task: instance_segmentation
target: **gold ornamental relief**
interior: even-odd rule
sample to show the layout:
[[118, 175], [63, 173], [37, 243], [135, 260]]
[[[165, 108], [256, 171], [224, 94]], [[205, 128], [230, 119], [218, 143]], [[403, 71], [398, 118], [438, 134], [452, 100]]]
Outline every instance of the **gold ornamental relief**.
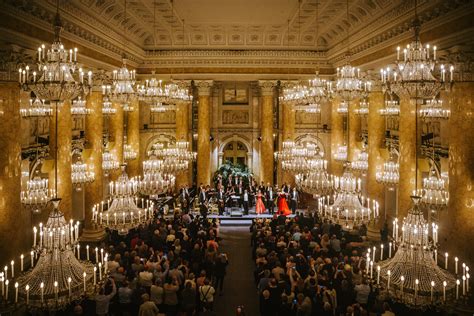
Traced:
[[295, 113], [295, 123], [298, 125], [316, 125], [318, 121], [318, 114], [314, 113], [308, 113], [304, 111], [298, 110], [296, 110]]
[[222, 113], [222, 124], [226, 125], [245, 124], [249, 124], [249, 112], [246, 110], [223, 110]]
[[150, 113], [150, 123], [151, 125], [160, 124], [175, 124], [176, 122], [176, 111], [165, 111], [167, 112], [159, 113]]

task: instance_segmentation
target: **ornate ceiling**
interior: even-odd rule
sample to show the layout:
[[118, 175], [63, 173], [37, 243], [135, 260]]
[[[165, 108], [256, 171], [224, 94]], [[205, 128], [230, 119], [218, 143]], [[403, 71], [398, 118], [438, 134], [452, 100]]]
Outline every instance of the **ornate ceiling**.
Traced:
[[[97, 59], [108, 65], [116, 64], [124, 51], [134, 66], [146, 68], [155, 63], [163, 68], [170, 59], [186, 55], [190, 58], [198, 56], [235, 56], [237, 52], [247, 51], [273, 59], [273, 63], [282, 65], [295, 50], [302, 51], [303, 61], [294, 67], [314, 67], [315, 63], [337, 64], [343, 59], [349, 43], [355, 58], [363, 58], [367, 52], [410, 37], [409, 27], [413, 16], [414, 0], [349, 0], [349, 19], [347, 19], [346, 0], [147, 0], [59, 0], [64, 27], [63, 38], [90, 50], [80, 49], [91, 59]], [[15, 29], [15, 25], [29, 24], [35, 29], [43, 30], [44, 41], [48, 38], [55, 11], [56, 0], [3, 0], [0, 4], [0, 17], [7, 25], [3, 27], [6, 42], [17, 41], [28, 47], [29, 30]], [[426, 31], [438, 23], [474, 12], [472, 0], [419, 0], [419, 13]], [[249, 53], [243, 52], [241, 58], [248, 59]], [[346, 41], [348, 28], [350, 32], [350, 41]], [[172, 68], [176, 63], [170, 62]]]

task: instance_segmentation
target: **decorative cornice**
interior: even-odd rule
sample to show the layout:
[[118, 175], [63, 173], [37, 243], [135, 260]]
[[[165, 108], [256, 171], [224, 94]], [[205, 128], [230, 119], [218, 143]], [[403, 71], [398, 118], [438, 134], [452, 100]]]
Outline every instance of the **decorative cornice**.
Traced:
[[210, 96], [211, 92], [211, 89], [213, 85], [213, 80], [197, 80], [193, 82], [196, 87], [200, 96]]
[[278, 86], [278, 81], [274, 80], [259, 80], [258, 82], [259, 88], [260, 86], [262, 96], [273, 96], [275, 88], [274, 90], [274, 88]]

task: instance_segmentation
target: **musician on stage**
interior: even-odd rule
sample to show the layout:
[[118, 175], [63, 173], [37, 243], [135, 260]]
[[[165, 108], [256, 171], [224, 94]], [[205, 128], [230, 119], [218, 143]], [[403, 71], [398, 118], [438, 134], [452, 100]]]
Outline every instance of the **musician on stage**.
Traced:
[[265, 192], [266, 189], [263, 181], [262, 180], [259, 186], [258, 185], [258, 190], [262, 191], [260, 192]]
[[265, 190], [261, 192], [265, 192], [266, 206], [266, 207], [270, 214], [273, 214], [274, 212], [274, 208], [275, 204], [274, 200], [276, 197], [276, 195], [270, 183], [267, 183], [267, 186]]
[[187, 211], [189, 208], [189, 193], [187, 187], [188, 186], [183, 186], [180, 191], [179, 200], [183, 211]]
[[296, 212], [298, 202], [299, 198], [299, 195], [297, 191], [296, 187], [294, 187], [290, 194], [290, 209], [291, 209], [293, 214], [297, 213]]
[[207, 190], [201, 182], [199, 189], [199, 200], [200, 204], [206, 204], [208, 199], [208, 194]]
[[218, 205], [219, 215], [223, 215], [223, 214], [225, 210], [225, 194], [222, 188], [223, 187], [219, 187], [219, 190], [217, 195]]
[[247, 190], [245, 188], [242, 198], [243, 201], [244, 215], [249, 215], [249, 194]]
[[243, 199], [242, 198], [244, 193], [244, 189], [242, 185], [239, 185], [235, 191], [235, 195], [238, 195], [240, 197], [239, 202], [239, 207], [242, 207], [242, 203]]

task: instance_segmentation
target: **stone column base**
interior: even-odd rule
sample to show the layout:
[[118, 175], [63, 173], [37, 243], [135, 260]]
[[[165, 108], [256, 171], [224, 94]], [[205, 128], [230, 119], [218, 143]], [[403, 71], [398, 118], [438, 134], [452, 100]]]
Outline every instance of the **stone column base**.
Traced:
[[84, 229], [82, 234], [79, 238], [81, 242], [99, 242], [105, 239], [106, 235], [106, 233], [104, 229], [95, 228], [91, 228], [89, 229]]

